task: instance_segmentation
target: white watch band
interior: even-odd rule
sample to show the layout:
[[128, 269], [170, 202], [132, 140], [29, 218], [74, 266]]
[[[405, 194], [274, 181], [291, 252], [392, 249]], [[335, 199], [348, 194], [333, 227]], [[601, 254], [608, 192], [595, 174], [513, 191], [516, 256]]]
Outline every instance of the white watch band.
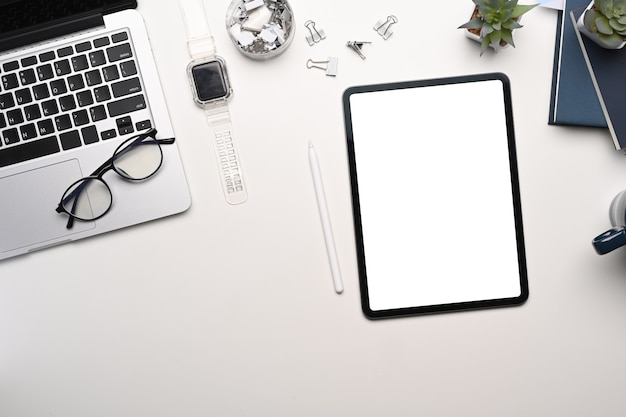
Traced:
[[239, 204], [247, 201], [247, 189], [244, 183], [244, 178], [236, 142], [233, 136], [233, 130], [227, 105], [205, 110], [214, 144], [217, 164], [225, 197], [229, 204]]
[[210, 57], [216, 54], [215, 42], [211, 34], [203, 1], [201, 0], [179, 0], [179, 2], [187, 34], [187, 44], [190, 56], [193, 60], [204, 57]]
[[[217, 165], [226, 201], [230, 204], [239, 204], [247, 201], [247, 192], [244, 182], [239, 153], [234, 138], [227, 102], [206, 106], [205, 111], [217, 160]], [[187, 45], [192, 60], [216, 57], [216, 50], [214, 40], [210, 33], [203, 0], [179, 0], [188, 40]]]

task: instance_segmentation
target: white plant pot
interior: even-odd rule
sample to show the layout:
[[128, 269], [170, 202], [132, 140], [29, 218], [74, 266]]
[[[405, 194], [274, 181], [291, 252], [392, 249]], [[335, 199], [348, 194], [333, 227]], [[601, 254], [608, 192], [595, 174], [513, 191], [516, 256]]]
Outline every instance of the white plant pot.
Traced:
[[606, 49], [619, 49], [623, 48], [626, 44], [626, 42], [623, 42], [618, 46], [607, 45], [600, 37], [597, 33], [591, 32], [584, 24], [584, 17], [588, 10], [590, 10], [595, 2], [591, 1], [577, 21], [577, 26], [580, 32], [591, 40], [598, 45]]
[[[480, 43], [482, 42], [480, 36], [473, 33], [468, 30], [465, 30], [465, 35], [469, 38], [474, 40]], [[502, 49], [507, 48], [511, 45], [507, 43], [503, 45], [499, 44], [492, 44], [488, 45], [497, 52], [497, 51]]]
[[[464, 30], [466, 37], [467, 37], [476, 41], [480, 43], [482, 43], [482, 41], [479, 35], [477, 35], [469, 30], [470, 29], [466, 29]], [[488, 46], [490, 47], [496, 52], [497, 52], [502, 49], [508, 48], [510, 45], [508, 42], [503, 45], [499, 43], [496, 44], [492, 43]], [[478, 11], [477, 5], [473, 10], [472, 16]], [[518, 18], [518, 22], [522, 19], [520, 18], [522, 17]]]

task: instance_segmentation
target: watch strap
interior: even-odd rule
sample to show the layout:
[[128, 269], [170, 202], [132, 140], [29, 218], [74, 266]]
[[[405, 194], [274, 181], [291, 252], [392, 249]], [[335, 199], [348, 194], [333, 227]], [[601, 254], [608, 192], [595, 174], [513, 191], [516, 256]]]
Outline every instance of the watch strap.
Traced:
[[210, 57], [216, 55], [216, 49], [214, 40], [211, 34], [205, 9], [204, 4], [202, 0], [179, 0], [179, 3], [184, 22], [187, 35], [187, 45], [189, 53], [193, 60], [204, 57]]
[[213, 140], [218, 167], [225, 197], [228, 203], [233, 205], [242, 203], [247, 200], [247, 191], [241, 166], [240, 156], [234, 136], [228, 107], [224, 105], [206, 109], [205, 111]]
[[[226, 201], [230, 204], [239, 204], [247, 201], [247, 191], [244, 183], [239, 152], [234, 139], [230, 114], [226, 103], [205, 106], [205, 111], [215, 152], [220, 177]], [[203, 0], [179, 0], [188, 40], [187, 44], [190, 56], [194, 60], [215, 57], [216, 53], [215, 43], [210, 31]]]

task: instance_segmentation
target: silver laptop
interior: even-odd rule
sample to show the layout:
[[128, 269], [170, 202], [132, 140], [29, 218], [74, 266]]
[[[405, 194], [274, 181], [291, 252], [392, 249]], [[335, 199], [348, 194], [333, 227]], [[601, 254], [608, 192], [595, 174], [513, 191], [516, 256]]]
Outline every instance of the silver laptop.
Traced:
[[161, 145], [162, 161], [157, 173], [142, 181], [129, 181], [112, 169], [101, 176], [110, 189], [112, 199], [109, 210], [99, 218], [68, 221], [68, 213], [57, 209], [67, 189], [76, 181], [91, 175], [109, 159], [124, 141], [155, 128], [157, 140], [175, 137], [172, 128], [144, 24], [133, 0], [0, 0], [0, 138], [0, 260], [182, 212], [190, 206], [190, 196], [176, 142]]

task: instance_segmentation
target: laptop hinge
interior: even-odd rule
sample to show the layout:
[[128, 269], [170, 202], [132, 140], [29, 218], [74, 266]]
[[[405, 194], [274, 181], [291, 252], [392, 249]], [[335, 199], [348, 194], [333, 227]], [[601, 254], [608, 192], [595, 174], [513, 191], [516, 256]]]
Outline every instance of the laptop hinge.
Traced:
[[100, 26], [104, 26], [104, 21], [102, 13], [98, 13], [75, 17], [70, 20], [60, 20], [53, 24], [46, 25], [45, 27], [31, 28], [27, 31], [15, 31], [4, 36], [0, 41], [0, 52], [14, 49], [39, 42], [51, 39], [65, 36], [69, 34]]

